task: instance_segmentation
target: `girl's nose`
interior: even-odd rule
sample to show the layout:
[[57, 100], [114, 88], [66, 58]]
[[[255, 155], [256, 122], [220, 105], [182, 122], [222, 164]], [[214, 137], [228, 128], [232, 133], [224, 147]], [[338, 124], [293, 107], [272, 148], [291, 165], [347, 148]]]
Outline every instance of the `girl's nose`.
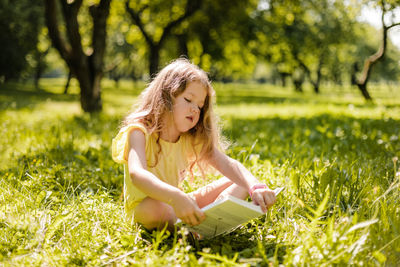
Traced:
[[191, 111], [197, 113], [199, 113], [199, 109], [196, 104], [192, 104], [194, 105], [191, 105]]

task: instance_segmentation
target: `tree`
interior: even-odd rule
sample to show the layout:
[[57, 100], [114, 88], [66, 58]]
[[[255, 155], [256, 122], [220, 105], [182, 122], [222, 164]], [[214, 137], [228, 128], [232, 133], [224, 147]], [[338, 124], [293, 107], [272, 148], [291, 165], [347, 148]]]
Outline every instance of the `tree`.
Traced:
[[[186, 40], [186, 52], [191, 59], [197, 64], [210, 73], [213, 79], [227, 81], [250, 77], [254, 70], [257, 60], [257, 56], [252, 53], [252, 47], [256, 46], [254, 32], [254, 12], [256, 11], [258, 1], [226, 0], [220, 0], [216, 1], [208, 0], [204, 0], [201, 8], [194, 16], [190, 18], [184, 37]], [[183, 38], [177, 40], [182, 51], [184, 51]]]
[[139, 4], [134, 5], [128, 0], [125, 3], [126, 9], [133, 22], [140, 30], [148, 46], [149, 66], [149, 72], [151, 76], [158, 71], [160, 55], [160, 52], [166, 40], [171, 34], [173, 29], [178, 27], [196, 12], [200, 8], [202, 0], [187, 0], [184, 8], [174, 3], [176, 1], [152, 1], [151, 4]]
[[100, 83], [103, 75], [103, 60], [106, 44], [106, 23], [109, 13], [111, 0], [102, 0], [96, 5], [90, 5], [89, 10], [93, 23], [91, 43], [91, 48], [85, 52], [83, 48], [79, 22], [78, 21], [78, 14], [82, 4], [82, 0], [69, 1], [65, 0], [58, 0], [61, 6], [61, 10], [65, 23], [65, 31], [68, 41], [63, 37], [59, 25], [59, 12], [57, 7], [56, 0], [45, 0], [45, 12], [46, 22], [52, 43], [66, 63], [72, 75], [76, 77], [80, 85], [81, 105], [82, 109], [86, 112], [93, 112], [102, 110], [101, 91], [101, 87]]
[[0, 59], [0, 80], [7, 81], [11, 79], [19, 79], [21, 75], [29, 66], [27, 59], [27, 55], [35, 51], [41, 23], [41, 15], [43, 6], [40, 1], [19, 0], [21, 1], [0, 1], [0, 42], [1, 46]]
[[[379, 61], [383, 60], [387, 49], [388, 37], [388, 31], [394, 27], [399, 26], [400, 22], [392, 22], [386, 25], [385, 19], [385, 15], [391, 12], [395, 8], [400, 6], [400, 1], [391, 1], [379, 0], [377, 5], [382, 11], [381, 17], [382, 27], [382, 35], [381, 44], [378, 50], [374, 54], [370, 56], [365, 60], [363, 68], [361, 73], [358, 79], [357, 78], [353, 78], [358, 88], [361, 92], [366, 101], [372, 101], [372, 98], [369, 93], [367, 89], [367, 85], [371, 75], [372, 67]], [[353, 71], [357, 71], [356, 64]]]
[[145, 57], [146, 49], [146, 44], [143, 39], [141, 34], [137, 29], [131, 30], [131, 21], [125, 9], [125, 3], [122, 1], [113, 1], [110, 11], [110, 17], [108, 21], [108, 29], [109, 33], [107, 36], [107, 52], [105, 56], [105, 63], [104, 70], [106, 75], [111, 79], [115, 81], [115, 84], [118, 88], [118, 81], [122, 78], [129, 78], [136, 80], [142, 77], [147, 70]]
[[270, 62], [275, 65], [278, 73], [282, 73], [283, 77], [291, 74], [296, 91], [302, 91], [302, 84], [304, 80], [304, 76], [308, 79], [317, 94], [320, 90], [320, 84], [325, 73], [330, 73], [332, 68], [337, 67], [330, 58], [335, 58], [342, 45], [347, 42], [352, 31], [351, 22], [354, 18], [345, 10], [348, 8], [342, 1], [314, 0], [308, 0], [304, 1], [268, 1], [267, 3], [257, 16], [257, 23], [258, 39], [263, 41], [263, 44], [256, 49]]

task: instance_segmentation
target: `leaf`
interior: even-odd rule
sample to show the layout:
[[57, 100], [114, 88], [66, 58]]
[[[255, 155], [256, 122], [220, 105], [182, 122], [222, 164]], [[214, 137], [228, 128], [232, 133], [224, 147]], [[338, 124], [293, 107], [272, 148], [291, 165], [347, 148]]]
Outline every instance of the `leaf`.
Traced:
[[40, 204], [46, 196], [46, 192], [44, 191], [42, 191], [37, 195], [36, 200], [36, 204], [39, 205], [40, 205]]
[[381, 264], [385, 262], [387, 259], [385, 255], [379, 251], [375, 251], [371, 254], [375, 257], [374, 258], [378, 260]]
[[58, 215], [53, 222], [48, 228], [45, 235], [45, 243], [49, 243], [47, 242], [53, 237], [55, 233], [59, 228], [62, 223], [67, 220], [71, 217], [73, 213], [71, 212], [67, 212], [69, 213]]
[[379, 221], [378, 219], [372, 219], [374, 220], [365, 221], [357, 224], [353, 226], [348, 230], [346, 234], [350, 233], [351, 232], [361, 228], [368, 227], [368, 226], [373, 224]]

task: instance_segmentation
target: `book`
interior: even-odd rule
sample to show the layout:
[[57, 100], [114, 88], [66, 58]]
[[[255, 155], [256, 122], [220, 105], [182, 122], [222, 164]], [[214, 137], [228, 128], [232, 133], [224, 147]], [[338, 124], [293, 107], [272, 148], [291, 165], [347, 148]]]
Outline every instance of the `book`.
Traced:
[[[232, 196], [226, 196], [228, 197], [216, 201], [202, 208], [202, 211], [206, 214], [206, 219], [201, 224], [194, 226], [183, 224], [179, 219], [177, 223], [181, 224], [190, 230], [199, 234], [204, 238], [211, 238], [221, 234], [228, 233], [232, 231], [242, 224], [250, 220], [258, 217], [264, 214], [261, 209], [261, 207], [252, 203]], [[285, 188], [283, 187], [279, 187], [274, 190], [276, 196]]]

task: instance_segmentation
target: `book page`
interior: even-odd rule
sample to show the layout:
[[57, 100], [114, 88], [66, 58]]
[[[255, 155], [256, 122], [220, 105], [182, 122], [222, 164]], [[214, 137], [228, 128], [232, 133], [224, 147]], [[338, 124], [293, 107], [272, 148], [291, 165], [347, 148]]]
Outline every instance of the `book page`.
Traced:
[[[212, 207], [204, 210], [206, 218], [200, 225], [194, 226], [190, 226], [189, 228], [194, 231], [205, 237], [211, 237], [222, 233], [232, 229], [245, 222], [251, 219], [262, 215], [261, 208], [259, 211], [243, 206], [243, 203], [239, 204], [234, 200], [240, 200], [230, 196], [229, 197], [221, 201]], [[247, 205], [252, 203], [246, 202]]]
[[[203, 208], [206, 218], [202, 223], [196, 226], [191, 226], [185, 225], [191, 231], [193, 231], [199, 234], [205, 238], [209, 238], [233, 230], [240, 225], [250, 220], [258, 217], [264, 214], [260, 207], [250, 202], [245, 201], [232, 196], [226, 198], [215, 202]], [[281, 192], [283, 188], [275, 188], [275, 194], [277, 195]]]

